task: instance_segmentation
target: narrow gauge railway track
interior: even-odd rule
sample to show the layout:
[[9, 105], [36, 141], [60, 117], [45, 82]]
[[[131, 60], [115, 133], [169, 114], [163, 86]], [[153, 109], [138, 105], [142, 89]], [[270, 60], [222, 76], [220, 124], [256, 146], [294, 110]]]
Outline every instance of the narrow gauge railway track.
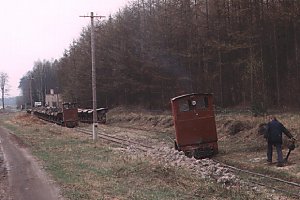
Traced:
[[[167, 131], [166, 131], [150, 130], [145, 128], [135, 127], [124, 125], [116, 125], [118, 126], [109, 124], [106, 126], [116, 127], [121, 128], [134, 130], [139, 131], [144, 131], [152, 133], [157, 133], [166, 135], [167, 134], [171, 134], [171, 132]], [[172, 142], [172, 143], [174, 142], [174, 138], [168, 135], [167, 135], [166, 139]]]
[[121, 128], [130, 129], [144, 131], [158, 133], [163, 134], [167, 134], [171, 132], [165, 131], [157, 131], [159, 130], [152, 131], [148, 129], [144, 128], [133, 127], [125, 125], [116, 125], [118, 126], [114, 125], [108, 124], [108, 126], [117, 127]]
[[63, 122], [61, 121], [54, 120], [46, 117], [40, 116], [36, 116], [37, 118], [45, 121], [53, 123], [58, 125], [63, 126]]
[[[123, 146], [131, 146], [135, 148], [144, 152], [148, 151], [153, 149], [153, 147], [142, 144], [131, 140], [129, 140], [122, 138], [110, 135], [103, 133], [101, 133], [97, 132], [98, 137], [109, 141], [117, 143]], [[92, 135], [92, 134], [91, 130], [86, 129], [82, 128], [76, 128], [76, 130], [85, 134]]]
[[[250, 175], [247, 179], [248, 182], [254, 185], [261, 186], [275, 190], [281, 193], [285, 193], [285, 194], [299, 198], [300, 198], [300, 184], [298, 183], [293, 182], [273, 177], [258, 173], [243, 169], [238, 168], [224, 163], [215, 159], [211, 159], [215, 162], [220, 164], [236, 174], [240, 174], [242, 173]], [[155, 149], [153, 147], [149, 146], [130, 140], [111, 135], [103, 133], [97, 133], [98, 137], [121, 145], [124, 146], [131, 146], [135, 148], [144, 152]], [[92, 135], [92, 134], [91, 130], [86, 129], [82, 128], [76, 128], [76, 130], [85, 134]], [[125, 127], [129, 129], [131, 127]], [[285, 185], [285, 187], [282, 186]], [[294, 189], [291, 188], [293, 187]]]
[[220, 161], [213, 159], [215, 162], [219, 163], [225, 167], [226, 167], [231, 171], [235, 172], [236, 174], [240, 174], [242, 173], [250, 175], [247, 179], [250, 183], [272, 189], [282, 193], [288, 194], [288, 195], [296, 197], [300, 199], [300, 183], [293, 182], [278, 178], [247, 170], [238, 168], [224, 163]]

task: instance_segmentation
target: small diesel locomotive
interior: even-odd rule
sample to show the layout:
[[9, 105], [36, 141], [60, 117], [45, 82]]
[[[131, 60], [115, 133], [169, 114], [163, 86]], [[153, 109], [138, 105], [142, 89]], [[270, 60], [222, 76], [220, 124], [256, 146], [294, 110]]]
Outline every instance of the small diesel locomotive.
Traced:
[[174, 142], [176, 150], [182, 151], [189, 157], [194, 157], [198, 159], [208, 157], [218, 153], [217, 135], [216, 128], [215, 118], [213, 106], [213, 98], [212, 94], [202, 93], [192, 93], [175, 97], [171, 99], [171, 103], [174, 123], [176, 134], [176, 138]]
[[29, 113], [34, 112], [32, 113], [38, 117], [39, 118], [48, 121], [70, 128], [76, 127], [78, 124], [79, 119], [78, 118], [78, 109], [76, 104], [74, 103], [63, 103], [62, 108], [42, 107], [37, 107], [32, 110], [26, 111]]

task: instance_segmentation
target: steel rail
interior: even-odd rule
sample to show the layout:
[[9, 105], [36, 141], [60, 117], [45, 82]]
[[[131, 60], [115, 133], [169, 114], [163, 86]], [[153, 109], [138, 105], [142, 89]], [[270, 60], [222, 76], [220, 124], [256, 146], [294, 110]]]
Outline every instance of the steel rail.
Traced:
[[[115, 136], [106, 134], [104, 133], [99, 133], [99, 130], [98, 133], [99, 134], [109, 137], [124, 141], [129, 142], [133, 144], [135, 144], [146, 148], [153, 149], [153, 147], [139, 143], [131, 140], [129, 140]], [[81, 129], [83, 130], [90, 131], [86, 129], [85, 129]]]
[[[131, 146], [133, 144], [138, 145], [133, 147], [140, 150], [141, 150], [145, 152], [151, 149], [153, 149], [152, 147], [145, 145], [129, 140], [128, 140], [114, 136], [109, 135], [101, 133], [98, 133], [98, 136], [103, 139], [111, 141], [117, 143], [127, 146]], [[89, 135], [92, 135], [92, 132], [89, 130], [78, 128], [75, 129], [78, 130], [78, 131]]]
[[251, 182], [253, 184], [258, 185], [269, 188], [275, 190], [279, 191], [280, 192], [294, 196], [300, 197], [300, 194], [295, 193], [293, 192], [289, 192], [285, 190], [277, 188], [270, 186], [267, 185], [259, 182], [249, 180], [251, 181], [248, 182]]
[[[261, 177], [268, 178], [272, 180], [279, 181], [277, 182], [282, 182], [293, 186], [300, 187], [300, 184], [294, 182], [288, 181], [282, 179], [269, 176], [265, 175], [255, 172], [250, 172], [252, 171], [242, 169], [229, 165], [217, 160], [213, 159], [212, 160], [214, 161], [221, 164], [226, 167], [231, 169], [234, 170], [246, 173], [253, 175], [259, 176]], [[118, 126], [118, 127], [131, 129], [138, 130], [144, 130], [146, 129], [137, 128], [133, 128], [123, 125], [125, 126], [121, 125], [123, 126]], [[162, 133], [167, 133], [165, 132], [159, 132]]]
[[109, 124], [108, 126], [115, 127], [130, 129], [144, 131], [150, 132], [157, 133], [165, 134], [169, 132], [167, 131], [156, 131], [158, 130], [152, 131], [148, 129], [142, 128], [132, 127], [124, 125], [117, 125], [117, 126]]
[[[299, 187], [300, 187], [300, 184], [294, 182], [288, 181], [278, 178], [273, 177], [243, 169], [238, 168], [224, 163], [215, 159], [212, 159], [213, 161], [222, 165], [233, 171], [242, 172], [248, 174], [257, 176], [272, 180], [276, 182], [279, 182], [287, 184], [292, 186]], [[109, 135], [102, 133], [98, 133], [100, 138], [101, 138], [124, 145], [128, 146], [132, 144], [139, 145], [134, 147], [145, 152], [151, 149], [153, 149], [154, 148], [143, 144], [142, 144], [129, 140], [110, 135]], [[300, 194], [298, 194], [291, 192], [286, 191], [275, 187], [269, 186], [265, 184], [254, 181], [249, 180], [250, 183], [262, 186], [273, 189], [280, 192], [295, 196], [300, 197]], [[91, 135], [91, 133], [89, 130], [80, 128], [75, 128], [81, 132], [83, 132], [87, 133]], [[131, 129], [130, 127], [122, 127], [125, 128]], [[123, 143], [125, 142], [126, 144]]]
[[229, 165], [217, 160], [213, 159], [212, 160], [223, 165], [224, 166], [233, 170], [242, 172], [247, 173], [249, 174], [258, 176], [266, 178], [273, 180], [277, 180], [276, 181], [284, 183], [298, 187], [300, 187], [300, 184], [293, 182], [287, 181], [282, 179], [269, 176], [255, 172], [254, 172], [247, 170], [242, 169]]
[[[283, 183], [292, 186], [297, 187], [297, 190], [300, 186], [300, 184], [294, 182], [288, 181], [282, 179], [269, 176], [255, 172], [254, 172], [247, 170], [238, 168], [224, 163], [215, 159], [211, 159], [215, 162], [216, 162], [233, 171], [242, 172], [246, 174], [254, 175], [255, 176], [264, 178], [270, 181], [274, 181], [274, 183]], [[251, 183], [262, 186], [275, 190], [282, 193], [288, 194], [294, 196], [300, 197], [300, 193], [296, 194], [298, 193], [291, 192], [281, 189], [277, 188], [274, 186], [267, 185], [263, 183], [251, 180], [246, 180]]]

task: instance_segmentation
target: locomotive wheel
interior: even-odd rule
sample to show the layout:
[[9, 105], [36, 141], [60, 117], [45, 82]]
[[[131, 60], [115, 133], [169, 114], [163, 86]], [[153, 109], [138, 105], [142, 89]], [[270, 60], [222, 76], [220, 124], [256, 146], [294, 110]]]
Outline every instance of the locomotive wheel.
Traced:
[[106, 122], [106, 117], [104, 116], [102, 116], [100, 122], [103, 124], [107, 123]]
[[203, 155], [202, 155], [200, 150], [198, 149], [197, 148], [194, 152], [194, 157], [195, 159], [199, 159], [203, 158]]
[[189, 151], [184, 151], [185, 156], [189, 157], [187, 158], [192, 158], [193, 156], [193, 152]]
[[66, 127], [70, 128], [74, 128], [76, 126], [74, 122], [66, 122]]
[[176, 140], [174, 140], [174, 146], [175, 150], [179, 150]]

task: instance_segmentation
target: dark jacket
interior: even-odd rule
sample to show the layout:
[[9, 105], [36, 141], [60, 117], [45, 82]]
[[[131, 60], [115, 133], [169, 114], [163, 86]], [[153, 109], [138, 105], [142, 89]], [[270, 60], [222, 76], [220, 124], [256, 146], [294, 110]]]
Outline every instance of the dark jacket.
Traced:
[[267, 137], [268, 143], [275, 144], [282, 144], [282, 133], [284, 133], [287, 137], [292, 138], [292, 136], [290, 132], [278, 121], [276, 120], [272, 120], [272, 121], [268, 123]]

